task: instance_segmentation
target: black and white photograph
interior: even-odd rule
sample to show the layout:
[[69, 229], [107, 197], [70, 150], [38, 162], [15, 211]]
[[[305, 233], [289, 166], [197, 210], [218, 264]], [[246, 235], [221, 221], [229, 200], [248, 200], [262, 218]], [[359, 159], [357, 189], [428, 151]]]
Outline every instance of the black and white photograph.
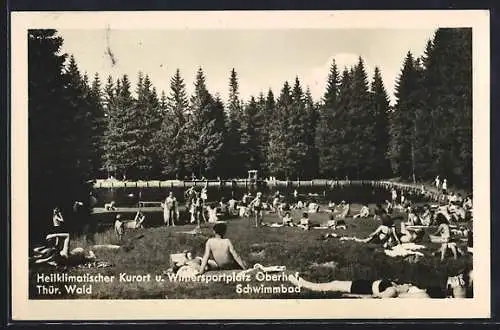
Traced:
[[364, 11], [358, 12], [236, 12], [12, 13], [12, 283], [13, 317], [37, 319], [49, 308], [55, 319], [135, 319], [324, 318], [489, 317], [489, 257], [489, 12]]

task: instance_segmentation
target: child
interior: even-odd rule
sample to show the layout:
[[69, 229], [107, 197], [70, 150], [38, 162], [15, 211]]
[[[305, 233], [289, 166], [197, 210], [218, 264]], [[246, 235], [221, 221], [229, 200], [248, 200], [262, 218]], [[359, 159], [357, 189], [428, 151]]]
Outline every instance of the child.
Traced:
[[227, 216], [229, 214], [228, 207], [228, 206], [225, 201], [225, 198], [221, 198], [221, 200], [219, 204], [219, 211], [222, 216]]
[[215, 237], [208, 239], [205, 246], [205, 250], [203, 258], [202, 257], [199, 273], [201, 275], [206, 271], [210, 256], [211, 256], [214, 262], [212, 268], [229, 270], [234, 269], [240, 269], [245, 270], [246, 268], [242, 260], [234, 248], [231, 241], [224, 237], [226, 233], [227, 229], [226, 223], [216, 223], [213, 228]]
[[218, 221], [217, 209], [215, 205], [211, 204], [210, 204], [206, 206], [206, 208], [208, 215], [208, 222], [210, 223], [214, 223]]
[[283, 226], [293, 226], [293, 218], [291, 217], [291, 213], [288, 211], [287, 211], [282, 219]]
[[305, 211], [302, 215], [302, 218], [300, 220], [298, 227], [299, 227], [305, 230], [309, 230], [310, 228], [310, 222], [308, 217], [308, 213], [306, 212]]

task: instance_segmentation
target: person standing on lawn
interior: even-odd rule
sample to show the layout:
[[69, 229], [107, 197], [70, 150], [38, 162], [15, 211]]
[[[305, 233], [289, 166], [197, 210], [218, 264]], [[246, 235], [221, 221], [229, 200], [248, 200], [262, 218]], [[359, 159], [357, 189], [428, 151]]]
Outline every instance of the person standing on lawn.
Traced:
[[249, 208], [253, 208], [254, 213], [255, 217], [255, 226], [258, 227], [261, 225], [262, 221], [263, 213], [262, 214], [263, 203], [262, 198], [262, 194], [261, 192], [257, 192], [257, 194], [255, 198], [250, 202], [249, 207]]
[[166, 226], [170, 226], [170, 219], [172, 222], [172, 226], [175, 226], [175, 217], [177, 214], [176, 207], [177, 209], [177, 201], [174, 195], [173, 196], [173, 192], [169, 192], [169, 196], [165, 199], [164, 208], [164, 222]]

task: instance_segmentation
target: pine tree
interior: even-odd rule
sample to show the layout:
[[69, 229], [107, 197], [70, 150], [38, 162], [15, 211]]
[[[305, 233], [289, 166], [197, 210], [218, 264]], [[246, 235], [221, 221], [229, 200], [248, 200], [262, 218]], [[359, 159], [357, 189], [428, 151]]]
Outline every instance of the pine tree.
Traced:
[[303, 169], [304, 173], [307, 178], [317, 178], [319, 174], [319, 162], [318, 149], [316, 145], [316, 129], [318, 125], [319, 117], [318, 106], [314, 103], [310, 89], [307, 86], [306, 92], [304, 98], [304, 102], [307, 120], [305, 127], [306, 134], [305, 135], [305, 142], [308, 146], [308, 152], [305, 157], [306, 163]]
[[242, 125], [241, 132], [241, 144], [244, 151], [245, 149], [245, 157], [243, 160], [244, 168], [245, 170], [260, 169], [260, 165], [263, 163], [260, 136], [263, 121], [262, 115], [259, 111], [257, 102], [253, 96], [244, 108], [244, 112], [241, 118]]
[[[64, 194], [70, 195], [64, 181], [71, 178], [70, 168], [63, 168], [65, 164], [59, 160], [60, 150], [64, 147], [68, 147], [65, 140], [60, 138], [65, 133], [65, 125], [71, 120], [69, 112], [64, 111], [64, 101], [63, 94], [65, 79], [62, 74], [63, 66], [67, 55], [59, 53], [63, 43], [62, 38], [58, 36], [56, 30], [28, 30], [28, 95], [29, 127], [28, 144], [29, 156], [29, 186], [30, 201], [29, 206], [30, 218], [49, 219], [51, 208], [55, 205], [59, 205], [62, 209], [68, 201]], [[40, 223], [30, 222], [30, 238], [34, 238], [36, 234], [36, 229], [42, 230], [49, 223], [40, 221]], [[51, 187], [54, 191], [50, 194], [46, 193], [46, 187]]]
[[[86, 137], [90, 136], [86, 106], [88, 87], [84, 84], [74, 59], [70, 61], [68, 67], [64, 65], [68, 55], [60, 52], [64, 40], [52, 29], [28, 30], [28, 108], [29, 114], [28, 133], [29, 205], [30, 219], [37, 219], [41, 221], [30, 221], [30, 242], [37, 240], [49, 225], [52, 209], [57, 205], [64, 214], [70, 214], [73, 200], [85, 200], [88, 195], [88, 186], [85, 182], [89, 176], [88, 158], [85, 159], [89, 151]], [[73, 224], [69, 216], [68, 221], [69, 229]]]
[[390, 126], [390, 134], [391, 138], [389, 152], [390, 157], [394, 173], [405, 180], [412, 178], [415, 171], [415, 160], [414, 153], [415, 147], [414, 143], [416, 98], [415, 97], [419, 80], [414, 58], [411, 52], [408, 52], [403, 64], [401, 73], [397, 82], [395, 95], [397, 99], [394, 111], [391, 113]]
[[384, 86], [381, 73], [379, 68], [375, 67], [374, 75], [371, 86], [372, 105], [374, 110], [375, 120], [374, 124], [375, 138], [374, 174], [378, 178], [387, 178], [391, 176], [390, 160], [387, 157], [387, 153], [389, 149], [389, 117], [390, 105], [388, 96]]
[[197, 72], [194, 85], [195, 89], [190, 101], [189, 119], [186, 125], [186, 142], [183, 151], [185, 155], [187, 170], [199, 176], [208, 175], [213, 175], [217, 172], [224, 142], [224, 111], [219, 108], [221, 104], [220, 100], [214, 99], [207, 89], [203, 70], [200, 67]]
[[167, 106], [167, 97], [164, 90], [162, 90], [160, 100], [160, 107], [162, 114], [164, 114], [166, 110]]
[[90, 88], [88, 85], [88, 77], [81, 75], [73, 55], [71, 55], [70, 60], [64, 72], [68, 82], [65, 95], [67, 99], [67, 106], [66, 110], [72, 114], [72, 122], [68, 123], [68, 133], [63, 137], [73, 139], [73, 148], [64, 150], [68, 153], [66, 156], [67, 165], [72, 166], [77, 173], [89, 180], [92, 176], [92, 165], [90, 160], [93, 152], [92, 129], [93, 125], [92, 120], [92, 114], [90, 111], [92, 107], [91, 101]]
[[449, 181], [470, 186], [472, 181], [472, 54], [472, 41], [471, 30], [467, 28], [462, 29], [442, 28], [436, 31], [433, 41], [433, 46], [427, 60], [427, 66], [425, 74], [426, 85], [432, 92], [427, 103], [431, 111], [432, 128], [431, 151], [434, 165], [433, 170], [435, 175], [439, 174], [443, 177], [447, 177]]
[[271, 170], [269, 162], [268, 151], [270, 147], [270, 138], [272, 129], [276, 119], [276, 101], [272, 89], [269, 88], [266, 95], [265, 99], [265, 103], [263, 111], [263, 119], [264, 123], [263, 126], [263, 130], [261, 142], [264, 155], [264, 171], [265, 175], [269, 175]]
[[105, 140], [104, 139], [105, 129], [107, 124], [106, 121], [105, 113], [102, 101], [103, 93], [101, 89], [101, 81], [98, 73], [95, 73], [90, 92], [92, 117], [92, 133], [91, 137], [92, 141], [92, 149], [93, 151], [91, 157], [92, 172], [95, 177], [100, 177], [103, 169], [103, 161]]
[[335, 113], [335, 129], [330, 133], [335, 135], [331, 138], [334, 143], [330, 152], [330, 160], [333, 168], [332, 169], [335, 176], [338, 179], [347, 177], [352, 171], [352, 164], [354, 164], [354, 160], [351, 156], [350, 148], [350, 144], [352, 140], [351, 130], [349, 119], [349, 110], [353, 93], [351, 86], [353, 77], [352, 76], [352, 71], [345, 67], [342, 73], [338, 98], [338, 109]]
[[138, 165], [141, 152], [141, 146], [138, 142], [138, 135], [140, 119], [136, 110], [135, 103], [130, 91], [130, 82], [126, 74], [121, 79], [117, 80], [115, 87], [115, 100], [108, 105], [108, 125], [106, 131], [106, 146], [105, 150], [106, 156], [106, 160], [105, 164], [109, 171], [116, 174], [125, 179], [127, 178], [136, 179], [139, 177]]
[[241, 101], [239, 97], [239, 84], [237, 74], [234, 68], [230, 71], [229, 86], [229, 93], [227, 115], [227, 132], [225, 144], [225, 153], [227, 158], [226, 165], [226, 170], [228, 175], [235, 177], [243, 175], [246, 164], [244, 164], [244, 159], [245, 155], [241, 140], [242, 138], [242, 132], [243, 108], [241, 105]]
[[289, 158], [290, 154], [287, 143], [289, 134], [288, 129], [288, 119], [291, 111], [292, 103], [291, 89], [289, 84], [285, 81], [276, 105], [276, 109], [269, 127], [268, 165], [271, 174], [278, 177], [290, 178], [294, 174], [294, 169]]
[[337, 168], [335, 155], [337, 151], [335, 149], [340, 141], [339, 137], [340, 129], [338, 126], [339, 115], [340, 109], [338, 104], [340, 79], [335, 61], [333, 61], [329, 73], [326, 90], [323, 99], [323, 103], [320, 108], [315, 140], [318, 156], [318, 163], [320, 174], [327, 177], [335, 176]]
[[371, 178], [375, 175], [374, 171], [375, 161], [375, 146], [376, 140], [374, 123], [375, 119], [374, 113], [369, 92], [368, 81], [362, 58], [359, 56], [358, 64], [354, 67], [352, 81], [352, 98], [348, 109], [349, 119], [349, 134], [347, 138], [349, 142], [349, 148], [353, 167], [349, 177], [362, 178]]
[[[432, 129], [433, 123], [431, 119], [431, 110], [428, 103], [428, 96], [432, 93], [431, 88], [427, 88], [425, 78], [425, 71], [426, 55], [420, 59], [416, 59], [414, 64], [417, 76], [417, 85], [414, 94], [415, 115], [413, 143], [413, 152], [412, 156], [414, 160], [415, 168], [415, 180], [419, 181], [434, 178], [432, 152]], [[431, 51], [432, 43], [428, 42], [425, 54], [427, 54]]]
[[307, 133], [309, 119], [305, 108], [304, 97], [304, 93], [298, 77], [296, 77], [293, 89], [292, 90], [292, 105], [287, 119], [288, 123], [288, 129], [284, 132], [286, 132], [287, 159], [290, 165], [291, 175], [296, 176], [299, 178], [308, 176], [307, 170], [310, 160], [306, 158], [310, 155], [310, 146], [307, 140], [308, 131]]
[[178, 68], [175, 74], [170, 80], [170, 92], [167, 98], [162, 97], [165, 111], [158, 136], [156, 138], [162, 166], [162, 173], [170, 177], [182, 177], [188, 175], [182, 150], [185, 146], [186, 140], [186, 118], [188, 107], [188, 101], [185, 89], [185, 84]]

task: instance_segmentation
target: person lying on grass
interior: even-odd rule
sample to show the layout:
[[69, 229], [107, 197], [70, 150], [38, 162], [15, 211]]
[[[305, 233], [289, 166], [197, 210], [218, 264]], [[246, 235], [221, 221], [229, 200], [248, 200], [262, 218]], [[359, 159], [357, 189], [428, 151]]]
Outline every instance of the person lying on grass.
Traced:
[[290, 282], [296, 286], [314, 291], [327, 292], [327, 291], [338, 292], [355, 295], [366, 295], [375, 298], [394, 298], [398, 297], [402, 298], [407, 297], [422, 297], [429, 298], [425, 291], [411, 284], [399, 284], [394, 281], [386, 279], [370, 280], [361, 279], [352, 281], [334, 281], [323, 283], [314, 283], [306, 280], [301, 277], [289, 276]]
[[469, 298], [473, 298], [473, 274], [472, 269], [467, 269], [457, 275], [448, 277], [446, 284], [446, 290], [442, 287], [429, 287], [425, 289], [420, 288], [410, 283], [400, 284], [395, 281], [386, 279], [372, 280], [361, 279], [352, 281], [335, 281], [320, 283], [315, 283], [308, 281], [297, 275], [291, 275], [288, 277], [291, 283], [299, 287], [314, 291], [325, 292], [331, 291], [355, 295], [366, 295], [375, 298]]
[[245, 270], [246, 266], [241, 258], [234, 248], [230, 239], [224, 237], [226, 233], [227, 229], [226, 223], [216, 223], [213, 228], [215, 237], [209, 238], [206, 243], [203, 257], [200, 261], [200, 264], [198, 274], [202, 274], [207, 270], [225, 270], [240, 269]]
[[[75, 265], [82, 264], [89, 261], [94, 261], [96, 258], [95, 254], [90, 249], [87, 253], [83, 248], [75, 248], [69, 252], [70, 241], [70, 237], [69, 233], [53, 233], [47, 235], [46, 239], [48, 247], [40, 247], [34, 249], [35, 255], [34, 257], [35, 263], [47, 263], [55, 265]], [[55, 242], [60, 239], [64, 240], [62, 248], [55, 244]]]

